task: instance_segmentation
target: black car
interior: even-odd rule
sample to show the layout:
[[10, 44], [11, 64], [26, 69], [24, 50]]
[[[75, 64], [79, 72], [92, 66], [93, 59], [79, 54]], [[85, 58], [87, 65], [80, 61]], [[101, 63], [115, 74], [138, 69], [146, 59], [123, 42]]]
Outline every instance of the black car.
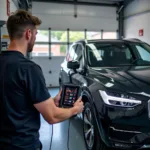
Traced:
[[150, 78], [150, 47], [148, 44], [136, 39], [122, 39], [120, 40], [89, 40], [87, 41], [83, 40], [73, 43], [65, 58], [63, 63], [61, 64], [61, 68], [59, 80], [60, 85], [70, 83], [81, 87], [83, 95], [82, 99], [85, 105], [85, 108], [83, 112], [83, 128], [86, 145], [88, 150], [105, 150], [110, 148], [125, 149], [143, 149], [147, 148], [150, 149]]

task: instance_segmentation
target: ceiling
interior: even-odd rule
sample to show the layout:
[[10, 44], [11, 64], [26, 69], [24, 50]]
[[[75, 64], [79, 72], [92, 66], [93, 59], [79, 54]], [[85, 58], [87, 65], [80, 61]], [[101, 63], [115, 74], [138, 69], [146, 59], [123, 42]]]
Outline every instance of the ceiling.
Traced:
[[123, 2], [125, 0], [33, 0], [31, 1], [40, 2], [49, 2], [60, 3], [69, 4], [73, 4], [88, 5], [97, 5], [106, 6], [104, 5], [109, 6], [116, 6]]
[[67, 4], [80, 5], [87, 5], [91, 6], [89, 5], [98, 6], [102, 6], [115, 7], [124, 5], [125, 8], [130, 2], [135, 1], [133, 0], [13, 0], [16, 4], [17, 6], [18, 4], [19, 8], [22, 8], [27, 10], [32, 7], [32, 2], [42, 2], [57, 3]]

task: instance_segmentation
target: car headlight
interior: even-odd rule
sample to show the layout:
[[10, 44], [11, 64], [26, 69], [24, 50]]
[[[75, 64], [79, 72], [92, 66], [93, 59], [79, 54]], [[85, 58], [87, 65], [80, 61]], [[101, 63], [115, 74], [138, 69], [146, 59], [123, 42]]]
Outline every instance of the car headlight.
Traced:
[[103, 100], [106, 104], [114, 106], [127, 107], [134, 107], [142, 103], [140, 100], [135, 99], [135, 98], [130, 96], [126, 94], [112, 92], [108, 92], [99, 90], [101, 96]]

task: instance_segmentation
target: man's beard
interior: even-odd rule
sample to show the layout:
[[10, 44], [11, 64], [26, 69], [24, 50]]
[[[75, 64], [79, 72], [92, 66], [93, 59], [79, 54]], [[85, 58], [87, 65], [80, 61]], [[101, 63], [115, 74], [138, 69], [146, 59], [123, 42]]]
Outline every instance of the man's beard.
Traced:
[[29, 43], [27, 48], [27, 52], [32, 52], [33, 50], [34, 43], [33, 45], [32, 41], [29, 42], [31, 43]]

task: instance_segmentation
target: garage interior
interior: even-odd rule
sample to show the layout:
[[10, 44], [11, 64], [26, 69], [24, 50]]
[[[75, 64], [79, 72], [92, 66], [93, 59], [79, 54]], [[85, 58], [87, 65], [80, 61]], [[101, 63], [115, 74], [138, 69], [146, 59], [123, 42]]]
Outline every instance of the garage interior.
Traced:
[[[38, 33], [35, 45], [32, 53], [29, 53], [27, 57], [34, 62], [41, 66], [46, 82], [47, 87], [52, 97], [54, 97], [59, 91], [59, 78], [60, 66], [64, 59], [66, 52], [74, 41], [82, 39], [112, 39], [135, 38], [139, 39], [150, 44], [150, 32], [149, 28], [150, 16], [150, 0], [0, 0], [0, 50], [4, 52], [9, 44], [9, 37], [7, 32], [5, 23], [10, 13], [18, 9], [24, 9], [30, 11], [34, 15], [38, 16], [42, 21], [42, 23], [38, 30]], [[50, 125], [41, 117], [40, 139], [43, 145], [43, 150], [86, 150], [83, 134], [82, 115], [77, 116], [63, 122], [54, 125]]]

